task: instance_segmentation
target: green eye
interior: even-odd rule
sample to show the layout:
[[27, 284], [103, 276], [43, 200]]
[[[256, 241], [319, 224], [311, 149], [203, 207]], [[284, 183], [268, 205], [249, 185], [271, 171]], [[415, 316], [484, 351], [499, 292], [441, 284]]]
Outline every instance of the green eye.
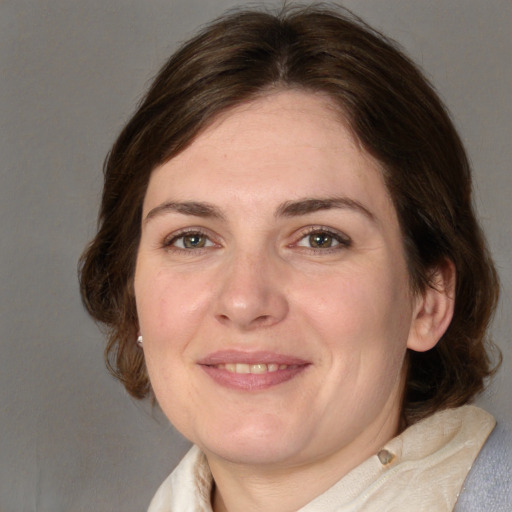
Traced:
[[186, 250], [202, 249], [203, 248], [212, 247], [215, 245], [206, 234], [199, 232], [186, 232], [178, 235], [174, 237], [170, 240], [164, 244], [165, 247]]
[[182, 236], [182, 243], [184, 248], [201, 248], [206, 247], [207, 237], [203, 235], [198, 233], [186, 235]]
[[309, 245], [313, 248], [329, 248], [335, 245], [339, 244], [339, 242], [335, 240], [333, 236], [327, 233], [314, 233], [309, 236]]
[[348, 248], [351, 244], [351, 240], [346, 236], [340, 233], [321, 228], [317, 228], [307, 233], [297, 242], [296, 246], [316, 250], [339, 249]]

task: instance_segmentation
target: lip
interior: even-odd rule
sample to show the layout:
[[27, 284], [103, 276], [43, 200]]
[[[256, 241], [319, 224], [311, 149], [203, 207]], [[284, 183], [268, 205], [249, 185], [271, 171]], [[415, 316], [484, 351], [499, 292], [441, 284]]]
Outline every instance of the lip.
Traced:
[[198, 364], [211, 366], [213, 365], [239, 363], [246, 364], [253, 364], [262, 363], [266, 364], [275, 363], [282, 365], [305, 365], [310, 363], [307, 361], [296, 357], [268, 351], [249, 351], [227, 350], [222, 350], [210, 354], [199, 360], [198, 359]]
[[[300, 374], [309, 366], [310, 362], [300, 358], [268, 351], [260, 351], [252, 352], [232, 350], [223, 350], [212, 353], [197, 361], [197, 363], [206, 374], [219, 385], [232, 389], [243, 391], [256, 391], [265, 390], [291, 380]], [[276, 371], [259, 374], [247, 373], [235, 373], [216, 367], [218, 365], [238, 363], [251, 365], [260, 363], [267, 364], [275, 363], [281, 365], [286, 365], [290, 368], [280, 369]]]

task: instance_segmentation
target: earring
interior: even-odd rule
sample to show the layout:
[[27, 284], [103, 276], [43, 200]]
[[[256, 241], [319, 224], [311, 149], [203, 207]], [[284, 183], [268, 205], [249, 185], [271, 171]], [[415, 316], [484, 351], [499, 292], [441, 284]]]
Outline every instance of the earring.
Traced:
[[140, 348], [143, 344], [143, 339], [142, 335], [138, 335], [136, 343]]

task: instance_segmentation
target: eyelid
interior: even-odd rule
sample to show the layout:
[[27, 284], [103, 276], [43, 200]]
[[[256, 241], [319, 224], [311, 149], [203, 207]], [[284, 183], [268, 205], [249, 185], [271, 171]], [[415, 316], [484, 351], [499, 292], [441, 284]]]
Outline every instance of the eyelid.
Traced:
[[[187, 252], [197, 252], [220, 245], [215, 236], [211, 232], [211, 231], [201, 227], [192, 226], [190, 227], [182, 228], [165, 236], [161, 244], [163, 249]], [[200, 235], [206, 237], [212, 244], [205, 247], [199, 247], [194, 249], [178, 247], [173, 244], [178, 240], [188, 235]]]
[[[326, 253], [326, 252], [339, 250], [348, 248], [352, 245], [352, 241], [350, 237], [341, 231], [325, 226], [310, 226], [300, 230], [295, 237], [296, 241], [289, 245], [292, 247], [298, 247], [309, 251]], [[321, 248], [309, 247], [298, 245], [303, 239], [316, 233], [326, 234], [328, 235], [338, 242], [338, 244], [332, 247], [326, 248]]]

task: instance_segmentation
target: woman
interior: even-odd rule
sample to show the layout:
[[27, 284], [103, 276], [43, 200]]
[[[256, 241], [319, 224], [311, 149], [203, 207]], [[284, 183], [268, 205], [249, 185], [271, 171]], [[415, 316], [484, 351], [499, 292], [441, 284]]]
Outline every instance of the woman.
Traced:
[[83, 297], [90, 314], [111, 329], [106, 354], [112, 370], [134, 397], [154, 396], [172, 424], [196, 445], [155, 495], [149, 511], [206, 510], [223, 511], [412, 510], [453, 510], [469, 471], [496, 423], [488, 413], [467, 404], [481, 389], [492, 370], [485, 332], [498, 298], [497, 277], [472, 209], [470, 169], [461, 143], [438, 97], [418, 70], [391, 42], [354, 17], [312, 6], [275, 15], [247, 10], [217, 20], [170, 58], [108, 156], [98, 234], [82, 257], [81, 280]]

